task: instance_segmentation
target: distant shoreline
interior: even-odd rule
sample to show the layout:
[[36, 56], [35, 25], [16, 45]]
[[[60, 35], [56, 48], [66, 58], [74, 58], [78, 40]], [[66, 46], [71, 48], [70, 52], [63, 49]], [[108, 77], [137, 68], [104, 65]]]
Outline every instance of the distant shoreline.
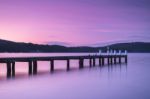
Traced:
[[102, 52], [106, 52], [109, 47], [110, 50], [114, 50], [118, 51], [121, 50], [123, 53], [126, 49], [129, 53], [150, 53], [150, 43], [143, 42], [139, 42], [123, 43], [118, 43], [106, 46], [100, 47], [93, 47], [83, 46], [73, 47], [69, 47], [58, 45], [43, 45], [28, 43], [15, 42], [11, 41], [3, 40], [0, 39], [0, 53], [94, 53], [99, 52], [100, 49]]
[[[38, 53], [36, 54], [41, 53], [94, 53], [92, 54], [97, 53], [99, 52], [0, 52], [0, 54], [8, 53], [12, 54], [10, 53], [14, 54], [12, 53], [17, 54], [21, 53], [20, 54], [22, 53], [27, 54], [31, 54], [29, 53], [33, 54], [31, 53]], [[128, 52], [128, 54], [143, 54], [150, 53], [150, 52]]]

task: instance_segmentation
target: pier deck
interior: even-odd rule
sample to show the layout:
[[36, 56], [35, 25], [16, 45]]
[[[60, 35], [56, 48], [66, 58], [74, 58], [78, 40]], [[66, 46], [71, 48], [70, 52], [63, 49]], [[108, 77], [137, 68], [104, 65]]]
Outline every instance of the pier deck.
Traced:
[[37, 74], [37, 68], [38, 66], [37, 61], [49, 61], [50, 63], [50, 71], [53, 72], [54, 70], [54, 61], [57, 60], [63, 60], [67, 62], [66, 70], [69, 71], [70, 69], [70, 60], [79, 60], [79, 69], [85, 68], [84, 67], [84, 61], [85, 59], [89, 59], [89, 65], [90, 67], [94, 67], [96, 64], [96, 59], [99, 59], [99, 66], [104, 66], [106, 63], [105, 61], [107, 60], [107, 64], [110, 65], [125, 63], [127, 63], [127, 55], [86, 55], [84, 56], [51, 56], [47, 57], [49, 56], [36, 57], [38, 56], [34, 57], [12, 57], [4, 58], [0, 58], [0, 63], [6, 63], [7, 69], [7, 76], [8, 78], [16, 76], [15, 75], [15, 62], [28, 62], [28, 68], [29, 66], [28, 71], [29, 75]]

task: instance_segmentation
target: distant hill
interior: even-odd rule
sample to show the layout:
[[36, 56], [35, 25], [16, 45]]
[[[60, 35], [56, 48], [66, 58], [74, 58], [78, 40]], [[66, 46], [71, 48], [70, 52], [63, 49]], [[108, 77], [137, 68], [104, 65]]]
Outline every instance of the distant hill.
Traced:
[[102, 47], [90, 47], [86, 46], [74, 47], [68, 47], [57, 45], [43, 45], [28, 43], [16, 42], [4, 40], [0, 39], [0, 52], [98, 52], [99, 48], [100, 49], [104, 52], [106, 52], [108, 46], [110, 48], [108, 49], [119, 50], [128, 50], [128, 52], [132, 52], [136, 53], [134, 52], [146, 53], [150, 52], [150, 43], [139, 42], [125, 43], [119, 43], [106, 46]]
[[150, 43], [142, 42], [132, 42], [130, 43], [120, 43], [109, 45], [109, 48], [112, 49], [119, 50], [119, 49], [123, 50], [127, 50], [129, 52], [133, 52], [136, 53], [134, 52], [139, 53], [137, 52], [141, 53], [139, 52], [144, 53], [150, 52]]
[[68, 46], [73, 46], [69, 43], [56, 41], [51, 41], [53, 42], [45, 42], [45, 44], [50, 45], [57, 45], [66, 46], [70, 47]]

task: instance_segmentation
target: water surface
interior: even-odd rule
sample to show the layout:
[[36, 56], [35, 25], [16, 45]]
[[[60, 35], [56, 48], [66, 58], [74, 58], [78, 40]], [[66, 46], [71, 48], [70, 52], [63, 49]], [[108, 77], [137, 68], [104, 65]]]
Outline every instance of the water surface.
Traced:
[[[86, 68], [82, 69], [83, 70], [78, 70], [78, 61], [71, 61], [71, 66], [72, 70], [68, 72], [65, 71], [66, 66], [66, 62], [64, 61], [56, 61], [55, 64], [55, 70], [57, 70], [53, 73], [49, 73], [49, 62], [38, 62], [38, 75], [28, 77], [28, 72], [27, 63], [16, 63], [16, 75], [17, 75], [15, 79], [8, 79], [10, 80], [5, 79], [6, 68], [5, 64], [1, 64], [0, 69], [0, 83], [0, 99], [113, 99], [150, 99], [150, 93], [149, 95], [150, 89], [150, 54], [129, 54], [128, 64], [101, 67], [97, 66], [93, 68], [88, 68], [88, 60], [85, 61]], [[60, 54], [62, 53], [56, 54], [41, 54], [30, 54], [21, 54], [23, 53], [17, 54], [14, 53], [10, 54], [6, 53], [4, 54], [0, 54], [1, 57], [14, 56], [34, 56], [57, 55], [65, 55], [67, 54]], [[67, 55], [72, 55], [74, 54], [68, 53]], [[81, 54], [84, 55], [89, 53], [84, 53], [86, 54]]]

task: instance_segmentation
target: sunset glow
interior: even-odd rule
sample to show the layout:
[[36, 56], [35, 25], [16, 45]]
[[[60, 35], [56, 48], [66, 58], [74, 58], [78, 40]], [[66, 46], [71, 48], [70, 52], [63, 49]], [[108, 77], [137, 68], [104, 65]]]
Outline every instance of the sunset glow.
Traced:
[[149, 11], [150, 9], [148, 0], [0, 0], [0, 39], [4, 39], [19, 42], [28, 42], [44, 44], [47, 42], [53, 42], [53, 41], [70, 43], [76, 45], [102, 43], [100, 42], [121, 41], [150, 41], [150, 15]]

